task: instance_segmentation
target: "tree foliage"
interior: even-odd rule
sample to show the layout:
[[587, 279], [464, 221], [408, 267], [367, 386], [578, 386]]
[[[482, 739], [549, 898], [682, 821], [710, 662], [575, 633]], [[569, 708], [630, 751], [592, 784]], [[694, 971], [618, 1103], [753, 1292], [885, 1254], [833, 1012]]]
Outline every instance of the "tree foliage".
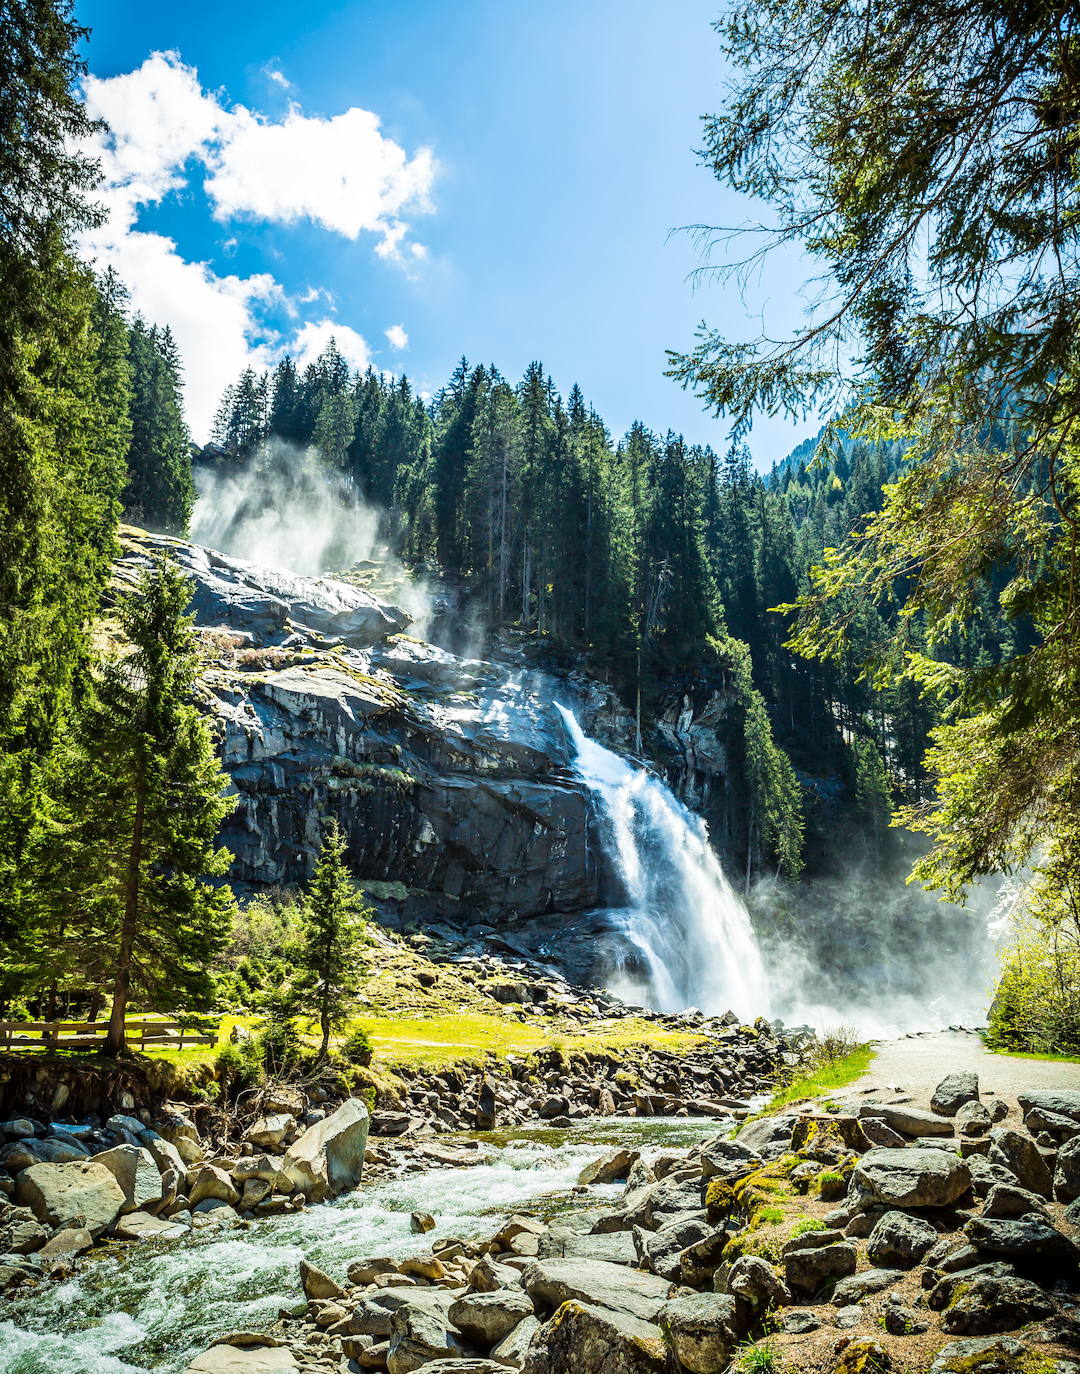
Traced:
[[363, 922], [372, 913], [359, 902], [346, 862], [346, 838], [335, 821], [327, 827], [317, 864], [304, 896], [302, 912], [303, 932], [298, 961], [303, 972], [304, 997], [318, 1021], [321, 1035], [320, 1056], [327, 1056], [331, 1033], [344, 1025], [355, 1000], [355, 980], [358, 975], [358, 957], [363, 938]]

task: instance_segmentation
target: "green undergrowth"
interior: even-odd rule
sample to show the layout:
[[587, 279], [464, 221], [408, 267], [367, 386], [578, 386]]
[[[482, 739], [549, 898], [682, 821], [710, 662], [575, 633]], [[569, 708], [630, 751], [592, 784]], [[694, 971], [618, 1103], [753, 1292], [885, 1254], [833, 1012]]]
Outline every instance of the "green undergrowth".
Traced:
[[759, 1117], [777, 1113], [794, 1104], [815, 1099], [853, 1083], [868, 1071], [875, 1054], [874, 1048], [865, 1043], [837, 1058], [828, 1060], [802, 1074], [778, 1091], [754, 1117]]
[[1005, 1047], [998, 1047], [987, 1045], [989, 1052], [1012, 1058], [1017, 1058], [1050, 1062], [1080, 1063], [1080, 1053], [1059, 1053], [1016, 1050]]

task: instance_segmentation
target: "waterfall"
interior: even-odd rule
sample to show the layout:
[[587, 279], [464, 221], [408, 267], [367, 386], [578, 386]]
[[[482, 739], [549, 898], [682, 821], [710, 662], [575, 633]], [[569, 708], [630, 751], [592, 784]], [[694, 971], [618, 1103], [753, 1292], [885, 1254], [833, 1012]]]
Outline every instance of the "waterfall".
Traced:
[[768, 1014], [768, 994], [764, 968], [747, 909], [731, 887], [709, 842], [704, 822], [683, 806], [663, 782], [587, 737], [572, 712], [557, 703], [575, 750], [575, 768], [596, 799], [610, 864], [623, 889], [624, 905], [611, 914], [633, 955], [610, 978], [610, 989], [627, 1000], [671, 1012], [695, 1006], [710, 1015], [732, 1009], [744, 1018]]

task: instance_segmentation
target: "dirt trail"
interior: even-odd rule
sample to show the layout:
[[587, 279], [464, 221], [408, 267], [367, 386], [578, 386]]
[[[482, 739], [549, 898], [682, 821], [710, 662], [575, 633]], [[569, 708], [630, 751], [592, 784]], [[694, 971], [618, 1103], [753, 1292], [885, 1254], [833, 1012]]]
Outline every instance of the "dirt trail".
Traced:
[[1008, 1101], [1014, 1113], [1017, 1094], [1029, 1089], [1066, 1088], [1080, 1089], [1080, 1063], [1035, 1060], [988, 1052], [978, 1035], [960, 1032], [943, 1032], [880, 1043], [868, 1073], [837, 1095], [845, 1099], [862, 1097], [889, 1089], [900, 1089], [911, 1097], [916, 1105], [925, 1106], [938, 1083], [950, 1072], [971, 1068], [978, 1073], [981, 1096], [998, 1096]]

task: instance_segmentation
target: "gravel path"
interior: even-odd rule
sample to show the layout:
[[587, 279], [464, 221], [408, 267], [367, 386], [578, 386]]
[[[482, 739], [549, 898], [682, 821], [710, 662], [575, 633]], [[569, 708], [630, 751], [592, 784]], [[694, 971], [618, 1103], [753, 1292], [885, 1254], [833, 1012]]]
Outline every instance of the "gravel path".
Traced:
[[988, 1052], [978, 1034], [959, 1032], [942, 1032], [880, 1043], [868, 1073], [838, 1095], [846, 1099], [892, 1089], [907, 1093], [917, 1105], [925, 1106], [937, 1085], [949, 1072], [971, 1068], [978, 1073], [981, 1096], [1002, 1096], [1015, 1111], [1016, 1094], [1030, 1088], [1080, 1088], [1080, 1063], [1044, 1061]]

